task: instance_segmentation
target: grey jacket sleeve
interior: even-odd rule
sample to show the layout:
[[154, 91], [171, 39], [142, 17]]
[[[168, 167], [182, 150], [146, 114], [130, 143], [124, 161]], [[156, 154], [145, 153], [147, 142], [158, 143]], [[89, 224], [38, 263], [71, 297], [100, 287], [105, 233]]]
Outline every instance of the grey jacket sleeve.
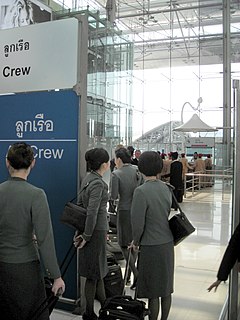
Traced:
[[139, 188], [136, 188], [134, 192], [131, 209], [131, 220], [132, 224], [133, 236], [134, 244], [139, 246], [141, 238], [143, 234], [145, 226], [145, 219], [147, 208], [147, 204], [144, 196], [142, 192]]
[[115, 200], [117, 200], [119, 195], [119, 179], [113, 172], [111, 176], [110, 189], [110, 199]]
[[217, 276], [218, 280], [225, 281], [226, 281], [235, 263], [240, 261], [240, 225], [239, 223], [233, 234], [230, 240], [226, 249], [219, 268]]
[[43, 190], [39, 189], [40, 190], [36, 194], [32, 204], [32, 220], [34, 231], [36, 235], [39, 252], [44, 265], [46, 274], [50, 277], [55, 279], [61, 276], [56, 256], [54, 239], [49, 207], [46, 195]]
[[95, 227], [96, 226], [97, 218], [98, 213], [101, 202], [104, 187], [102, 181], [99, 180], [101, 179], [97, 179], [93, 182], [91, 182], [86, 190], [88, 193], [87, 215], [84, 233], [83, 234], [84, 240], [89, 241], [91, 237]]

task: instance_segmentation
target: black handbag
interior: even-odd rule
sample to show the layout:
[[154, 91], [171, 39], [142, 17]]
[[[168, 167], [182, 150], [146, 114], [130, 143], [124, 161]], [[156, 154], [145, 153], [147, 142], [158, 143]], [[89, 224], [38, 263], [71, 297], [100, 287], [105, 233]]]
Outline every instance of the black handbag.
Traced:
[[[63, 212], [60, 218], [60, 222], [61, 222], [77, 230], [81, 233], [84, 231], [87, 213], [87, 211], [84, 207], [74, 203], [74, 201], [78, 198], [76, 197], [69, 201], [65, 204]], [[86, 189], [90, 182], [88, 182], [83, 188], [80, 192], [79, 194], [84, 190]]]
[[173, 239], [174, 243], [175, 246], [179, 244], [181, 242], [187, 237], [195, 231], [195, 228], [188, 219], [184, 212], [182, 210], [173, 192], [172, 187], [168, 185], [172, 193], [172, 196], [180, 212], [176, 214], [169, 219], [169, 224], [174, 240]]

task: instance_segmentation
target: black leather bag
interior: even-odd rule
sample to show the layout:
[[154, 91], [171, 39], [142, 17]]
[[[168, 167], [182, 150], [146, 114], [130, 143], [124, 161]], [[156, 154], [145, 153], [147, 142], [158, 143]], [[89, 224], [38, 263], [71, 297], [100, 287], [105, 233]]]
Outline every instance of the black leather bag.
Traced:
[[65, 206], [62, 215], [60, 219], [61, 222], [73, 228], [78, 230], [81, 234], [84, 231], [86, 219], [87, 210], [85, 208], [73, 203], [73, 202], [70, 201], [65, 204]]
[[171, 190], [172, 194], [173, 197], [180, 212], [176, 214], [169, 219], [169, 224], [174, 240], [174, 244], [175, 246], [179, 244], [181, 242], [187, 237], [195, 231], [195, 228], [191, 223], [185, 214], [182, 210], [172, 190], [171, 186], [168, 185]]
[[115, 296], [107, 299], [104, 303], [99, 313], [99, 319], [104, 320], [108, 319], [111, 320], [115, 319], [118, 320], [143, 320], [149, 313], [145, 306], [145, 302], [143, 301], [133, 299], [131, 296]]
[[[81, 233], [84, 231], [86, 219], [87, 211], [84, 207], [74, 203], [74, 201], [78, 198], [76, 197], [69, 201], [65, 204], [63, 212], [60, 218], [60, 222], [61, 222], [77, 230]], [[80, 192], [79, 194], [84, 190], [86, 189], [90, 182], [88, 182]]]
[[169, 221], [169, 225], [173, 235], [174, 240], [174, 244], [175, 246], [177, 245], [192, 233], [196, 230], [195, 229], [194, 227], [183, 212], [182, 212], [175, 214]]

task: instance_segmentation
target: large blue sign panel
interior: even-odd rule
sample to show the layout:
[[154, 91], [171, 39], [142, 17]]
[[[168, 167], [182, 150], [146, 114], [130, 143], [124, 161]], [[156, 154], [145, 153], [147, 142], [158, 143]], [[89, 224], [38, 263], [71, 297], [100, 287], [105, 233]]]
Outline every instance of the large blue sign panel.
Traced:
[[[7, 151], [10, 145], [15, 142], [23, 141], [30, 144], [33, 148], [35, 153], [36, 164], [29, 176], [28, 181], [37, 186], [44, 189], [47, 195], [50, 207], [55, 239], [56, 247], [59, 263], [63, 260], [65, 254], [72, 242], [74, 230], [60, 223], [59, 218], [63, 210], [64, 204], [75, 196], [77, 191], [78, 159], [78, 128], [79, 106], [79, 97], [72, 91], [68, 90], [66, 91], [36, 92], [34, 93], [0, 96], [0, 108], [1, 112], [0, 125], [0, 183], [8, 178], [8, 172], [5, 165], [5, 159]], [[65, 277], [66, 285], [66, 297], [76, 299], [76, 258], [71, 265]]]

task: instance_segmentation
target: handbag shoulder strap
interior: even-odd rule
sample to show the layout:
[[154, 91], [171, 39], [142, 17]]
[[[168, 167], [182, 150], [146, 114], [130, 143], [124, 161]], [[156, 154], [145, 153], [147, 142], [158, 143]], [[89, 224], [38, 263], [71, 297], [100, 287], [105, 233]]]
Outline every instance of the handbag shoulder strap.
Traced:
[[84, 188], [83, 186], [79, 192], [76, 197], [75, 197], [71, 200], [69, 201], [72, 202], [78, 198], [80, 194], [84, 191], [93, 180], [92, 180], [88, 182], [84, 185]]
[[[75, 197], [71, 200], [69, 201], [72, 202], [77, 199], [82, 192], [88, 187], [91, 182], [96, 180], [98, 179], [93, 179], [89, 181], [81, 188], [81, 189], [77, 195], [76, 197]], [[103, 183], [101, 179], [100, 179], [102, 183]]]

